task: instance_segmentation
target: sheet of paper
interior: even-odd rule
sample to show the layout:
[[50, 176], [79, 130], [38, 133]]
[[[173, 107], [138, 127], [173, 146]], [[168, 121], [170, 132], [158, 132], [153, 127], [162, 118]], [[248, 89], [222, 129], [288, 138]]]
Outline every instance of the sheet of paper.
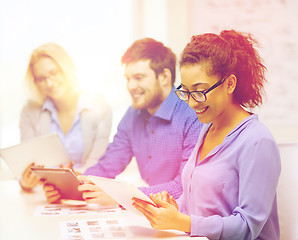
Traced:
[[136, 208], [132, 206], [132, 198], [134, 197], [149, 202], [154, 205], [154, 204], [151, 199], [147, 196], [135, 186], [132, 184], [125, 182], [112, 179], [105, 178], [93, 176], [90, 176], [89, 174], [88, 178], [105, 192], [109, 195], [121, 205], [126, 208], [126, 209], [135, 213], [139, 215], [143, 215]]
[[33, 162], [35, 162], [35, 165], [42, 165], [46, 167], [53, 167], [58, 166], [69, 161], [70, 159], [69, 155], [64, 146], [61, 140], [57, 134], [50, 134], [47, 135], [28, 140], [17, 145], [6, 148], [0, 150], [0, 154], [3, 159], [6, 163], [9, 168], [16, 178], [20, 177], [27, 166]]
[[62, 238], [63, 239], [71, 240], [76, 239], [76, 240], [81, 239], [86, 239], [90, 240], [95, 239], [126, 239], [133, 236], [133, 235], [129, 229], [122, 220], [114, 219], [105, 219], [102, 218], [98, 219], [83, 220], [77, 221], [76, 220], [72, 221], [60, 222], [60, 227]]
[[51, 204], [49, 205], [41, 205], [36, 208], [34, 215], [37, 216], [56, 216], [77, 215], [85, 215], [101, 213], [116, 213], [121, 211], [121, 208], [111, 208], [103, 207], [97, 204], [90, 204], [83, 206], [73, 206], [58, 204]]

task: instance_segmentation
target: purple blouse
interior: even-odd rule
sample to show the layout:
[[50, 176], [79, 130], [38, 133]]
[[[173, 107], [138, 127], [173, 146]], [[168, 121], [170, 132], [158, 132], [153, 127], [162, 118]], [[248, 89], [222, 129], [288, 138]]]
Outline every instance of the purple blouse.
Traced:
[[244, 120], [226, 136], [222, 144], [217, 146], [199, 163], [199, 149], [206, 133], [211, 124], [204, 125], [197, 143], [183, 171], [182, 175], [183, 193], [178, 201], [180, 211], [191, 216], [191, 236], [205, 236], [211, 239], [235, 239], [239, 240], [244, 239], [268, 239], [272, 240], [279, 239], [279, 228], [276, 197], [276, 190], [281, 169], [280, 156], [278, 148], [272, 136], [265, 126], [258, 121], [257, 115], [251, 115]]

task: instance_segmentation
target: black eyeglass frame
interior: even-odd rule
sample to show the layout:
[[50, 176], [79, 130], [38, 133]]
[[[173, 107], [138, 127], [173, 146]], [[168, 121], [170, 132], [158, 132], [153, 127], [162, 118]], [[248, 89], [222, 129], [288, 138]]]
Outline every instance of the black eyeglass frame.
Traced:
[[[205, 102], [207, 99], [206, 94], [212, 90], [219, 86], [224, 82], [227, 77], [225, 77], [219, 81], [212, 86], [210, 88], [203, 91], [195, 91], [189, 92], [181, 90], [178, 90], [183, 86], [181, 85], [180, 85], [174, 90], [179, 99], [183, 100], [184, 101], [189, 101], [189, 97], [191, 96], [196, 102]], [[199, 93], [203, 94], [204, 98], [204, 100], [202, 101], [197, 100], [195, 96], [194, 97], [193, 93]], [[177, 93], [177, 92], [181, 92], [185, 94], [187, 94], [188, 98], [185, 100], [180, 98], [178, 94]]]

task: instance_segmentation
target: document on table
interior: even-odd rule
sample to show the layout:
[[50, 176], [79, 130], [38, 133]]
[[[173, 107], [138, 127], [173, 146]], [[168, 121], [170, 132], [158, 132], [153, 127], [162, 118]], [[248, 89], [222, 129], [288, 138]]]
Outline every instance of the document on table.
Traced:
[[121, 208], [119, 207], [110, 208], [98, 205], [99, 204], [90, 204], [82, 206], [74, 206], [58, 204], [51, 204], [49, 205], [41, 205], [36, 208], [34, 215], [37, 216], [54, 216], [85, 215], [103, 213], [117, 213], [121, 212]]
[[51, 167], [58, 166], [69, 161], [70, 157], [61, 140], [57, 134], [50, 134], [31, 139], [10, 147], [2, 149], [0, 149], [0, 155], [6, 163], [9, 168], [16, 178], [20, 177], [25, 169], [29, 165], [33, 162], [37, 165], [42, 165], [46, 167]]
[[62, 236], [62, 239], [68, 240], [81, 239], [86, 239], [90, 240], [95, 239], [126, 239], [132, 237], [133, 235], [132, 233], [122, 220], [114, 219], [105, 219], [101, 218], [99, 219], [82, 220], [76, 221], [77, 220], [72, 221], [60, 222], [60, 228]]
[[135, 207], [132, 206], [132, 198], [134, 197], [148, 202], [154, 205], [153, 201], [134, 185], [129, 183], [112, 179], [105, 178], [93, 176], [91, 176], [89, 174], [88, 178], [95, 184], [110, 196], [121, 205], [126, 208], [126, 209], [135, 213], [139, 215], [142, 215], [142, 213], [138, 211]]

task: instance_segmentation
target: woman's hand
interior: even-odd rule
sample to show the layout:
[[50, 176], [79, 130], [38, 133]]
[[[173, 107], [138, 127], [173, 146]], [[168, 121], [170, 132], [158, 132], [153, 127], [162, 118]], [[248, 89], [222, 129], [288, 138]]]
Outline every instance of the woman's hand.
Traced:
[[34, 162], [33, 164], [32, 162], [25, 170], [22, 176], [22, 177], [19, 182], [22, 188], [26, 191], [30, 191], [39, 184], [43, 184], [42, 183], [38, 177], [32, 172], [31, 167], [35, 166]]
[[172, 205], [178, 210], [178, 206], [175, 200], [167, 191], [163, 191], [162, 193], [152, 194], [150, 194], [150, 197], [153, 202], [159, 207], [157, 204], [158, 202], [162, 200], [167, 202]]
[[91, 181], [85, 176], [81, 175], [77, 177], [80, 180], [84, 183], [78, 187], [78, 190], [82, 192], [82, 196], [87, 203], [94, 203], [98, 204], [102, 206], [114, 206], [112, 207], [119, 206], [119, 205], [116, 201], [107, 194]]
[[149, 203], [139, 199], [133, 197], [133, 206], [137, 209], [144, 214], [144, 215], [149, 221], [151, 225], [154, 229], [159, 229], [163, 230], [168, 229], [173, 229], [182, 231], [186, 232], [190, 232], [191, 228], [191, 221], [190, 216], [183, 214], [178, 211], [178, 207], [175, 199], [166, 192], [162, 192], [164, 193], [152, 194], [151, 193], [150, 197], [157, 207], [156, 207]]

